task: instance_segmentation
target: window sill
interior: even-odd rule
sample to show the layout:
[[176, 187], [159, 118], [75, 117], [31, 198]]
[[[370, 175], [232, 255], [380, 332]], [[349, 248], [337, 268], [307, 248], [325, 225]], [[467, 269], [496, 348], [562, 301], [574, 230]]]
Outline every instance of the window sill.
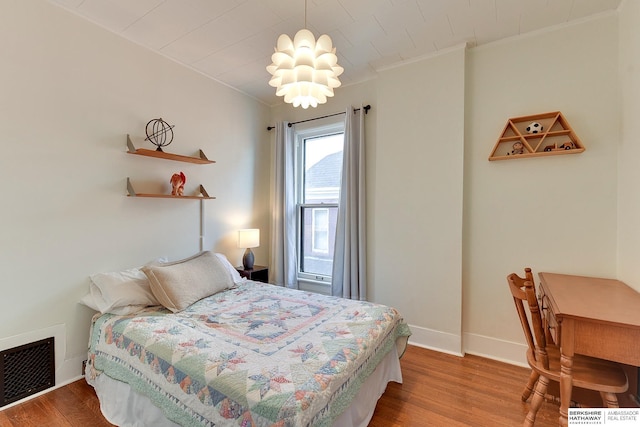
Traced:
[[331, 283], [316, 281], [305, 279], [298, 279], [298, 287], [300, 290], [326, 295], [331, 295]]

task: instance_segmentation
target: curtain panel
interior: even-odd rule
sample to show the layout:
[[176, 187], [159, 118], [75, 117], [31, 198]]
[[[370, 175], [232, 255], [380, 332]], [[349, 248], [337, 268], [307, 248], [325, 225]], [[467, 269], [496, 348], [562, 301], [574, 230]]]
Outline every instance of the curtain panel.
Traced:
[[343, 165], [337, 223], [332, 279], [332, 295], [357, 300], [366, 300], [366, 213], [365, 158], [364, 109], [361, 105], [357, 111], [351, 107], [346, 111], [345, 122]]
[[275, 163], [274, 173], [272, 179], [272, 216], [271, 233], [270, 282], [275, 284], [294, 289], [298, 289], [297, 277], [296, 232], [296, 211], [294, 192], [294, 170], [295, 148], [293, 127], [289, 127], [287, 122], [278, 122], [275, 127], [275, 151], [274, 155]]

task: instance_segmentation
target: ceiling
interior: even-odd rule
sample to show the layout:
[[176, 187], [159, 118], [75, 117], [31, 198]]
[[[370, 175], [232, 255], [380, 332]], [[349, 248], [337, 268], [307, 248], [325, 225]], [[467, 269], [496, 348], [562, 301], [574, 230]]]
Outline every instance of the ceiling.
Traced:
[[[337, 50], [338, 62], [345, 70], [340, 79], [343, 86], [374, 78], [378, 71], [420, 58], [463, 43], [475, 46], [616, 10], [622, 0], [307, 0], [307, 27], [317, 36], [329, 34]], [[304, 27], [305, 0], [48, 0], [125, 38], [159, 53], [253, 97], [268, 105], [274, 105], [282, 102], [268, 82], [271, 76], [266, 70], [278, 36], [284, 33], [292, 38], [298, 30]]]

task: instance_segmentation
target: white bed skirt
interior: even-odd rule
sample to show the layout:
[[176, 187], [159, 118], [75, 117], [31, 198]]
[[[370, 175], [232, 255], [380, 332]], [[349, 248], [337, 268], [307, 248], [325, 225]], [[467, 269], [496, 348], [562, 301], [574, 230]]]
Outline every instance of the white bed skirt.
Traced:
[[[149, 398], [134, 391], [125, 383], [113, 379], [103, 374], [91, 380], [87, 374], [86, 379], [89, 384], [93, 386], [99, 399], [101, 411], [106, 419], [113, 424], [124, 427], [180, 427], [179, 425], [166, 418], [163, 412], [151, 402]], [[332, 426], [337, 427], [366, 427], [373, 415], [378, 400], [385, 391], [387, 383], [393, 381], [402, 384], [402, 376], [398, 354], [398, 350], [393, 345], [393, 349], [389, 352], [363, 384], [360, 390], [350, 405], [336, 420]]]

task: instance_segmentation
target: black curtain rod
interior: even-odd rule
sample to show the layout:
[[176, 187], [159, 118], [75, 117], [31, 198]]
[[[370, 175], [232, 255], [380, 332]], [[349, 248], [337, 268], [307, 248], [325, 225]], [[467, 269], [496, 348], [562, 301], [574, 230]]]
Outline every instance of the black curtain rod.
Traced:
[[[316, 120], [335, 116], [342, 114], [345, 114], [345, 112], [338, 112], [340, 113], [336, 113], [323, 116], [304, 120], [300, 120], [302, 121], [288, 123], [288, 127], [291, 127], [293, 125], [300, 123]], [[371, 108], [370, 104], [362, 107], [363, 111], [364, 109], [365, 114], [368, 114], [368, 112]], [[269, 131], [275, 128], [275, 126], [268, 126], [267, 129]], [[358, 109], [354, 109], [354, 112], [360, 110], [360, 108], [356, 108]]]

